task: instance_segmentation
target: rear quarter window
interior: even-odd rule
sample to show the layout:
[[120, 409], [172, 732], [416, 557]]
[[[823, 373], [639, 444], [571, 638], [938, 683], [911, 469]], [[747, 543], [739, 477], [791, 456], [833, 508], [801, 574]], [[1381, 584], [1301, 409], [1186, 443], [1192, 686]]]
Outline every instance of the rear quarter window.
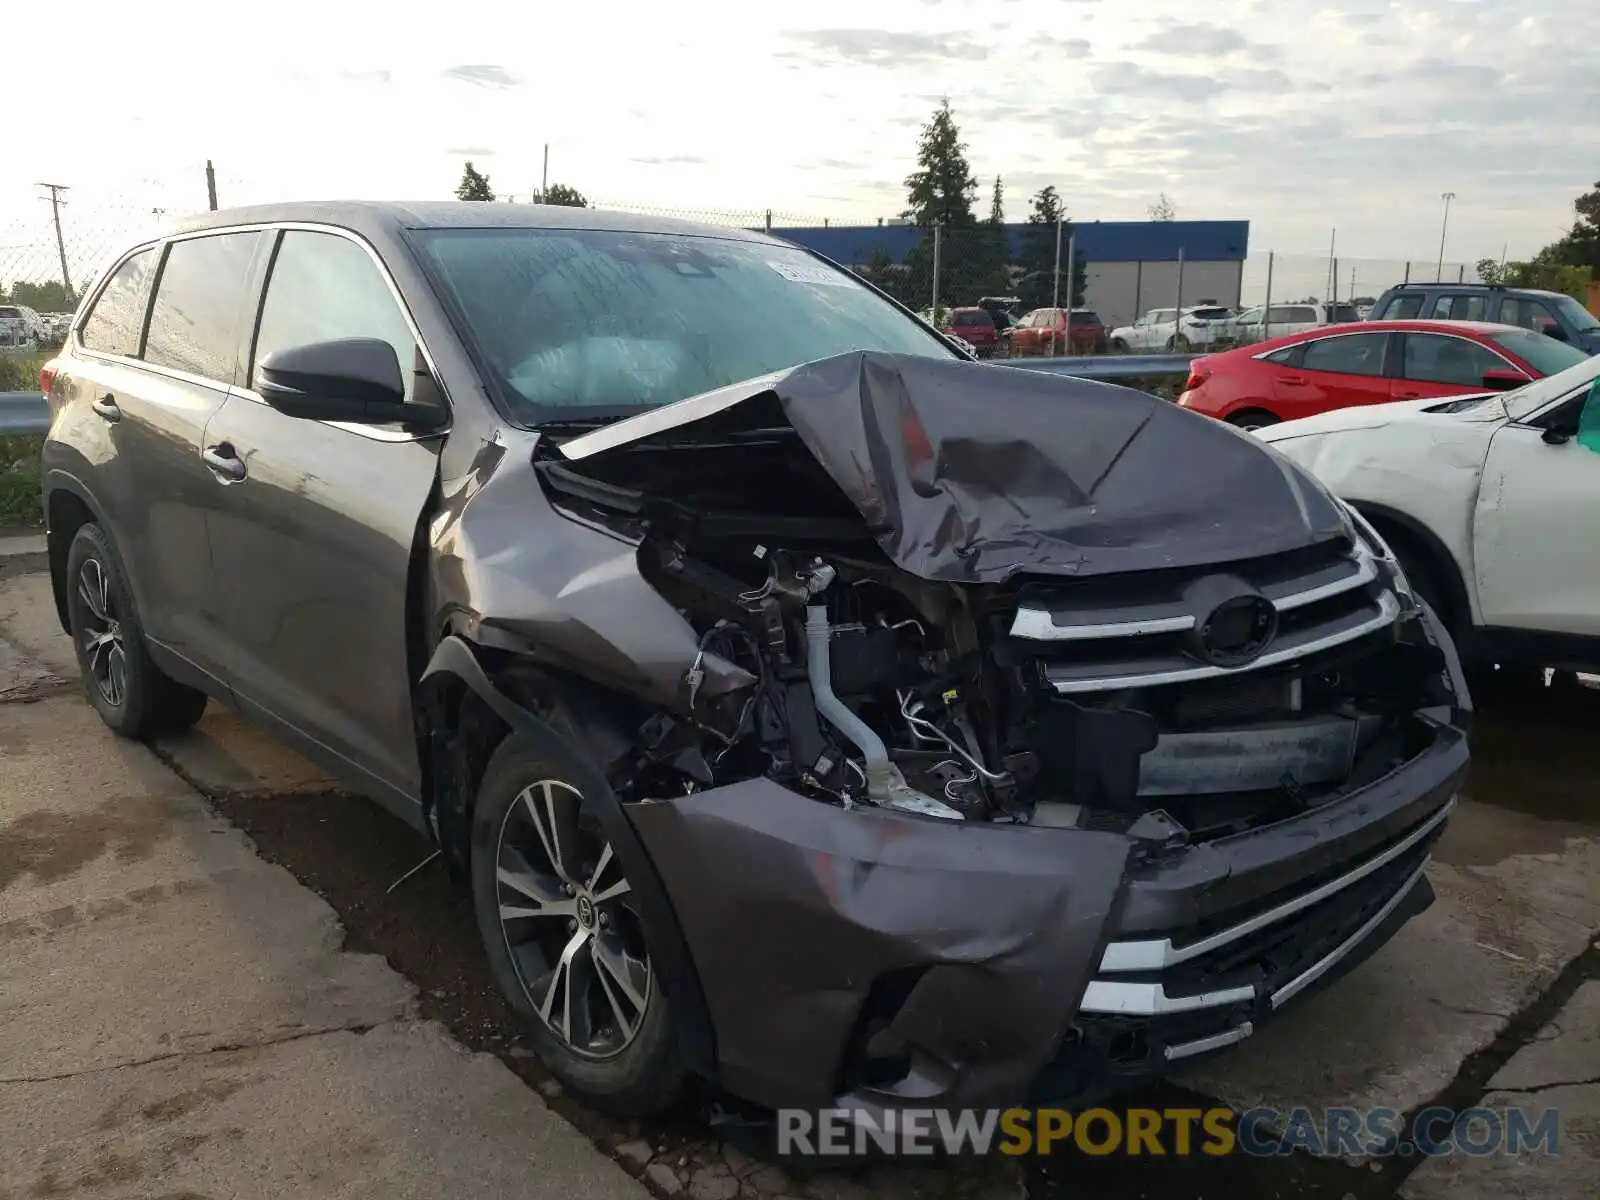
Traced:
[[155, 249], [146, 249], [130, 257], [115, 270], [100, 293], [82, 326], [79, 337], [85, 348], [103, 353], [133, 357], [138, 354], [148, 287], [157, 258]]

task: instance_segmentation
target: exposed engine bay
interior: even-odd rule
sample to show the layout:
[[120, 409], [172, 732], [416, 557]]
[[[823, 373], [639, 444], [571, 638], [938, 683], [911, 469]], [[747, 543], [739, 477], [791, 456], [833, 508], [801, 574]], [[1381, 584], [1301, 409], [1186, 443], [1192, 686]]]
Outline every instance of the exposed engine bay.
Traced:
[[1415, 713], [1430, 702], [1442, 664], [1435, 650], [1405, 628], [1415, 611], [1376, 535], [1350, 527], [1313, 545], [1237, 562], [1082, 578], [1022, 567], [999, 580], [950, 581], [907, 570], [884, 549], [900, 532], [866, 524], [870, 504], [843, 488], [772, 405], [754, 401], [737, 412], [743, 424], [711, 420], [570, 461], [545, 457], [540, 476], [557, 507], [635, 540], [640, 573], [696, 631], [699, 650], [682, 671], [673, 705], [646, 722], [632, 779], [640, 797], [679, 795], [763, 776], [826, 804], [875, 806], [938, 818], [1117, 831], [1160, 844], [1216, 837], [1286, 817], [1381, 776], [1426, 742]]

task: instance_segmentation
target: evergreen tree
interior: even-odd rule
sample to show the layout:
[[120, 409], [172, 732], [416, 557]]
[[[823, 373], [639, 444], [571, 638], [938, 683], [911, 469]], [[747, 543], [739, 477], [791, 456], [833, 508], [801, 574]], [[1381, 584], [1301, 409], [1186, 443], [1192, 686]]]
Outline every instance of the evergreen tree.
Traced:
[[579, 207], [589, 207], [586, 198], [577, 189], [564, 184], [556, 183], [549, 185], [548, 189], [541, 193], [537, 189], [533, 195], [533, 203], [562, 206]]
[[931, 303], [933, 288], [933, 229], [939, 228], [940, 244], [938, 293], [941, 310], [974, 298], [964, 295], [975, 287], [982, 270], [973, 205], [978, 187], [949, 104], [945, 99], [920, 131], [917, 156], [918, 169], [905, 179], [909, 204], [903, 215], [924, 231], [921, 242], [907, 256], [908, 275], [907, 286], [913, 308], [924, 309]]
[[1025, 271], [1018, 290], [1025, 308], [1047, 307], [1057, 293], [1055, 276], [1057, 225], [1060, 221], [1061, 269], [1059, 300], [1061, 307], [1076, 307], [1083, 303], [1086, 275], [1083, 254], [1079, 253], [1074, 264], [1066, 261], [1073, 229], [1065, 219], [1065, 209], [1054, 186], [1046, 186], [1032, 198], [1031, 209], [1021, 241], [1020, 264]]
[[456, 191], [457, 199], [465, 201], [495, 201], [495, 195], [491, 189], [488, 177], [477, 171], [470, 160], [465, 163], [461, 180]]

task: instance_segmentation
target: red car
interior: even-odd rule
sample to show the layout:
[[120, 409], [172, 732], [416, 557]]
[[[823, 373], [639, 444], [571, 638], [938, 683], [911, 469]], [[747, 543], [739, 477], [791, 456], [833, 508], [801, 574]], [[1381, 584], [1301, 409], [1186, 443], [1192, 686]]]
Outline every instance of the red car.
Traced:
[[[1039, 308], [1027, 313], [1012, 329], [1010, 354], [1014, 357], [1045, 355], [1064, 352], [1067, 310], [1056, 308]], [[1071, 314], [1071, 354], [1103, 353], [1107, 347], [1107, 330], [1097, 313], [1088, 309], [1072, 309]]]
[[988, 357], [994, 354], [999, 345], [1000, 340], [994, 319], [988, 311], [979, 307], [961, 307], [950, 311], [947, 325], [941, 331], [961, 338], [974, 347], [980, 357]]
[[1324, 326], [1196, 359], [1178, 404], [1249, 429], [1351, 406], [1510, 389], [1586, 360], [1584, 352], [1547, 336], [1512, 326], [1457, 321], [1382, 321]]

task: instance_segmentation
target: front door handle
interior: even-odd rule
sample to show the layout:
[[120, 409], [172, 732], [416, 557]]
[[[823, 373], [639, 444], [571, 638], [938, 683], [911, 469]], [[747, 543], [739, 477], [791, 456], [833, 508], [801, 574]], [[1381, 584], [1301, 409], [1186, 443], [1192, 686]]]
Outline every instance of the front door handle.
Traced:
[[1399, 391], [1395, 394], [1397, 399], [1413, 399], [1422, 398], [1422, 393], [1418, 390], [1412, 390], [1408, 391]]
[[109, 422], [116, 422], [121, 419], [122, 413], [115, 400], [114, 395], [109, 392], [91, 401], [91, 407], [96, 413]]
[[242, 459], [238, 458], [232, 446], [228, 442], [206, 448], [202, 454], [203, 460], [219, 481], [228, 484], [243, 481], [247, 473], [246, 465]]
[[1285, 376], [1280, 378], [1280, 383], [1287, 386], [1304, 386], [1308, 383], [1304, 377]]

